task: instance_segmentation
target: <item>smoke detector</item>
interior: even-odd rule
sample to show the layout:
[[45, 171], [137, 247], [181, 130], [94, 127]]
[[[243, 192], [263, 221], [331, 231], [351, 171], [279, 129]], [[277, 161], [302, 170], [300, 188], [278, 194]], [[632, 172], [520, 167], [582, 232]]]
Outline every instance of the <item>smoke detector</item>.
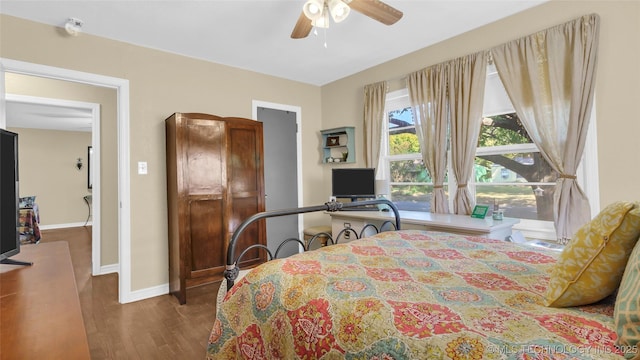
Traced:
[[84, 23], [82, 20], [75, 18], [69, 18], [66, 23], [64, 28], [68, 34], [72, 36], [77, 36], [81, 31], [82, 33], [82, 27]]

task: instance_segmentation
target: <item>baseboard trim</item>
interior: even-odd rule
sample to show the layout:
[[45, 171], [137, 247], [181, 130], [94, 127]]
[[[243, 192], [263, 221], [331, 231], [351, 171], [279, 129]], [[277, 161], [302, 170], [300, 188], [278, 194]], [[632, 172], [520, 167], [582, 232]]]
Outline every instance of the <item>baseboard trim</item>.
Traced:
[[100, 267], [100, 271], [98, 275], [104, 275], [112, 273], [118, 273], [119, 271], [119, 264], [115, 263], [117, 264], [111, 264], [103, 266]]
[[122, 303], [126, 303], [143, 300], [158, 296], [165, 295], [169, 294], [169, 283], [164, 284], [144, 289], [139, 290], [131, 291], [127, 294], [125, 301]]
[[[78, 222], [78, 223], [55, 224], [45, 225], [39, 225], [39, 229], [41, 230], [58, 229], [66, 228], [79, 227], [84, 227], [86, 223], [82, 222]], [[90, 222], [86, 224], [89, 226], [93, 223]]]
[[[169, 294], [169, 284], [165, 283], [160, 285], [143, 289], [133, 291], [129, 292], [125, 299], [124, 303], [126, 303], [143, 300], [151, 298], [158, 296]], [[119, 264], [112, 264], [100, 267], [100, 275], [105, 275], [111, 273], [119, 273], [120, 268]]]

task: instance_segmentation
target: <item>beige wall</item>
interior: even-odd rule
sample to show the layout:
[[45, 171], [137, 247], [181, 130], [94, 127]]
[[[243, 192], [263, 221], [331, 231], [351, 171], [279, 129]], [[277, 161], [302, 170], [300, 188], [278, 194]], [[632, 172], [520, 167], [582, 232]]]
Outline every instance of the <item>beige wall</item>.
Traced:
[[[319, 87], [144, 48], [85, 34], [78, 37], [69, 37], [57, 28], [0, 14], [0, 57], [126, 79], [130, 83], [131, 193], [131, 286], [134, 291], [168, 283], [167, 209], [166, 202], [164, 121], [173, 112], [200, 112], [226, 116], [252, 117], [251, 101], [256, 100], [301, 107], [302, 120], [302, 143], [307, 144], [301, 153], [303, 168], [303, 204], [308, 205], [325, 202], [326, 195], [310, 190], [322, 186], [322, 168], [317, 165], [319, 161], [317, 135], [321, 127], [321, 100]], [[137, 175], [136, 166], [138, 161], [148, 161], [149, 175]]]
[[83, 223], [87, 218], [88, 212], [87, 205], [82, 198], [89, 193], [87, 187], [87, 166], [79, 170], [75, 167], [77, 158], [81, 158], [86, 166], [87, 148], [91, 143], [91, 133], [20, 128], [9, 128], [9, 130], [19, 134], [20, 196], [37, 196], [36, 201], [38, 203], [41, 225], [76, 223]]
[[[117, 108], [116, 93], [114, 89], [104, 88], [66, 81], [9, 73], [5, 79], [6, 92], [15, 95], [20, 95], [76, 101], [99, 104], [100, 108], [101, 183], [101, 196], [100, 211], [101, 223], [100, 234], [101, 244], [100, 248], [101, 266], [118, 264], [118, 235], [117, 228], [118, 224], [117, 161], [117, 135], [116, 116]], [[61, 224], [86, 220], [86, 205], [82, 197], [88, 192], [86, 184], [87, 168], [83, 169], [85, 181], [81, 188], [77, 189], [82, 195], [77, 194], [69, 198], [67, 206], [61, 207], [64, 203], [52, 202], [48, 204], [40, 202], [43, 225]], [[46, 177], [35, 179], [25, 176], [24, 169], [32, 166], [32, 162], [38, 159], [29, 157], [19, 164], [22, 170], [21, 187], [21, 193], [27, 181], [34, 188], [41, 187]], [[64, 167], [59, 168], [48, 166], [47, 172], [55, 175], [64, 171]], [[86, 150], [68, 161], [74, 160], [80, 155], [86, 163]], [[58, 147], [50, 146], [45, 151], [57, 153]], [[39, 192], [47, 198], [58, 195]], [[21, 149], [28, 150], [31, 146], [26, 149], [21, 138], [20, 143]], [[91, 144], [91, 133], [87, 133], [89, 138], [87, 146]], [[74, 218], [64, 215], [68, 213], [74, 213]], [[55, 191], [55, 188], [50, 188], [46, 191]]]
[[[456, 37], [332, 83], [322, 87], [322, 104], [323, 126], [328, 128], [346, 125], [353, 125], [362, 130], [363, 85], [385, 80], [390, 81], [390, 90], [396, 90], [404, 86], [404, 76], [409, 73], [454, 58], [492, 47], [500, 44], [573, 19], [585, 14], [596, 13], [601, 16], [601, 28], [596, 93], [596, 105], [600, 192], [600, 204], [604, 206], [616, 200], [640, 200], [640, 192], [637, 186], [637, 180], [640, 176], [640, 168], [637, 164], [637, 156], [640, 152], [640, 143], [637, 139], [640, 132], [637, 108], [640, 94], [640, 1], [553, 1]], [[356, 143], [358, 164], [364, 165], [362, 131], [357, 131]], [[325, 193], [330, 190], [330, 173], [328, 169], [324, 173]]]

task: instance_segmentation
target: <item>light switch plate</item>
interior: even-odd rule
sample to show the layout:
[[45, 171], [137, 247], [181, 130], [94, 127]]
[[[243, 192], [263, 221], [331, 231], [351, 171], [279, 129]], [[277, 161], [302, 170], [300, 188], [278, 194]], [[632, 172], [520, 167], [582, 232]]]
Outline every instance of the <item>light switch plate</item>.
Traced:
[[140, 161], [142, 162], [138, 162], [138, 174], [139, 174], [143, 175], [148, 173], [148, 171], [147, 162]]

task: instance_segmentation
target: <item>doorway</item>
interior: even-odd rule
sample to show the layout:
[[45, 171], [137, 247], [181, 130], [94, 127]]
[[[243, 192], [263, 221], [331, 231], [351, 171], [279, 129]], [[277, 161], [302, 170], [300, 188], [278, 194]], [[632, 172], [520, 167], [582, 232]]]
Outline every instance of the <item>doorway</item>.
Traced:
[[117, 100], [117, 115], [118, 187], [118, 260], [117, 269], [119, 274], [118, 279], [118, 300], [121, 304], [138, 300], [131, 291], [131, 258], [130, 173], [129, 112], [129, 81], [124, 79], [31, 63], [8, 59], [0, 58], [0, 109], [0, 127], [6, 127], [5, 101], [5, 73], [15, 73], [74, 82], [115, 89]]
[[[302, 187], [300, 183], [301, 176], [300, 151], [300, 108], [286, 105], [253, 101], [253, 118], [263, 123], [264, 141], [265, 207], [267, 211], [280, 209], [295, 208], [300, 206]], [[267, 245], [270, 251], [274, 252], [279, 244], [284, 240], [290, 238], [298, 238], [302, 240], [300, 226], [301, 222], [301, 215], [293, 215], [267, 219], [266, 223], [267, 239]], [[290, 243], [289, 247], [283, 249], [279, 257], [285, 257], [297, 253], [299, 249]]]
[[[93, 154], [89, 176], [92, 181], [91, 192], [93, 200], [88, 211], [92, 217], [91, 221], [92, 255], [91, 259], [93, 276], [109, 273], [101, 264], [101, 217], [100, 206], [101, 202], [100, 167], [100, 104], [94, 103], [20, 95], [6, 94], [6, 126], [11, 127], [61, 131], [83, 131], [91, 133], [91, 143]], [[89, 164], [88, 153], [85, 162]], [[86, 125], [86, 120], [90, 121], [90, 126]], [[9, 114], [13, 114], [13, 119], [9, 118]], [[48, 181], [43, 177], [40, 181]], [[89, 216], [85, 224], [89, 221]]]

